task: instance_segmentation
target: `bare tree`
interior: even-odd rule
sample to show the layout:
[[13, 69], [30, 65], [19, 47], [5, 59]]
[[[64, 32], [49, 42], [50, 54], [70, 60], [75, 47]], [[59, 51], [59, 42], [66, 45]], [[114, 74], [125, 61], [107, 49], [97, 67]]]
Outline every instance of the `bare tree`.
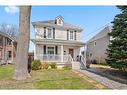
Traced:
[[28, 52], [29, 48], [30, 32], [30, 18], [31, 10], [31, 6], [21, 6], [20, 9], [20, 17], [19, 32], [20, 30], [18, 40], [17, 53], [16, 57], [15, 70], [13, 78], [17, 80], [21, 80], [25, 79], [29, 76], [27, 67], [28, 65]]
[[0, 25], [0, 31], [5, 33], [13, 37], [17, 37], [18, 35], [18, 27], [16, 25], [3, 23]]

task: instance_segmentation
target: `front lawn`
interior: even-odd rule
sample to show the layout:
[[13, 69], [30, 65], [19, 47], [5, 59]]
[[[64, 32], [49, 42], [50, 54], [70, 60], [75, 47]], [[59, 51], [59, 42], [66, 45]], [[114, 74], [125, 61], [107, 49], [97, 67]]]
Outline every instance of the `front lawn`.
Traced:
[[14, 66], [12, 65], [7, 65], [5, 66], [0, 66], [0, 89], [101, 89], [99, 88], [100, 86], [102, 90], [103, 89], [106, 88], [105, 86], [101, 85], [102, 84], [96, 82], [89, 78], [90, 77], [84, 76], [83, 78], [81, 77], [77, 74], [71, 70], [58, 69], [52, 70], [53, 69], [45, 70], [32, 71], [31, 76], [31, 78], [21, 81], [18, 81], [14, 80], [11, 78], [13, 74]]

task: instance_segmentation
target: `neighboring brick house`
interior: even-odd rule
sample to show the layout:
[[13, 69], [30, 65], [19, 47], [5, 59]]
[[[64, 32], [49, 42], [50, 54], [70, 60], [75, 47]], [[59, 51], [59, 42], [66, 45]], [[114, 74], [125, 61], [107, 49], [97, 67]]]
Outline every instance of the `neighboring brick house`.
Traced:
[[16, 55], [17, 43], [16, 39], [3, 32], [0, 32], [0, 63], [14, 63]]
[[95, 62], [94, 60], [96, 60], [97, 63], [105, 63], [105, 58], [107, 57], [106, 52], [106, 48], [107, 50], [108, 46], [110, 43], [111, 38], [108, 34], [110, 31], [111, 33], [111, 28], [112, 27], [108, 26], [106, 27], [93, 37], [87, 42], [86, 56], [87, 58], [88, 59]]

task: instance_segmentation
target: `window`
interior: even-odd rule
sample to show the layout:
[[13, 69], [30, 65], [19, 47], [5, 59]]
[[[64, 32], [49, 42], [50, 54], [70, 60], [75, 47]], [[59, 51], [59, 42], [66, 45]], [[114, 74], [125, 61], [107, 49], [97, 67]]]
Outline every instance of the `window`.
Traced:
[[7, 39], [7, 45], [11, 45], [11, 40], [9, 39]]
[[4, 44], [3, 43], [3, 38], [4, 37], [0, 36], [0, 45]]
[[54, 47], [48, 47], [47, 50], [47, 54], [54, 54]]
[[70, 31], [70, 40], [73, 40], [74, 38], [73, 31]]
[[66, 51], [64, 51], [64, 55], [66, 55]]
[[92, 53], [91, 52], [89, 56], [92, 57]]
[[8, 51], [8, 58], [11, 58], [12, 56], [12, 52], [10, 51]]
[[96, 40], [94, 43], [94, 46], [96, 46]]
[[52, 32], [50, 28], [48, 28], [47, 31], [47, 36], [48, 38], [52, 38]]
[[61, 24], [61, 20], [59, 18], [58, 23], [59, 24]]

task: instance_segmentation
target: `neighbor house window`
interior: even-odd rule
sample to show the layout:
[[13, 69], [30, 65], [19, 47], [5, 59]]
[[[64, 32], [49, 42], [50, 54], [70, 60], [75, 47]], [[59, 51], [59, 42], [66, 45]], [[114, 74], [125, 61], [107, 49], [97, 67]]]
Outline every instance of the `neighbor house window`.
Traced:
[[3, 39], [1, 35], [0, 38], [0, 45], [4, 44], [2, 43]]
[[47, 54], [54, 54], [54, 51], [55, 53], [54, 47], [48, 47], [47, 50]]
[[7, 44], [10, 45], [11, 45], [11, 40], [9, 39], [7, 39]]
[[94, 43], [94, 46], [96, 46], [96, 40]]
[[11, 58], [12, 56], [12, 52], [10, 51], [8, 51], [8, 58]]

